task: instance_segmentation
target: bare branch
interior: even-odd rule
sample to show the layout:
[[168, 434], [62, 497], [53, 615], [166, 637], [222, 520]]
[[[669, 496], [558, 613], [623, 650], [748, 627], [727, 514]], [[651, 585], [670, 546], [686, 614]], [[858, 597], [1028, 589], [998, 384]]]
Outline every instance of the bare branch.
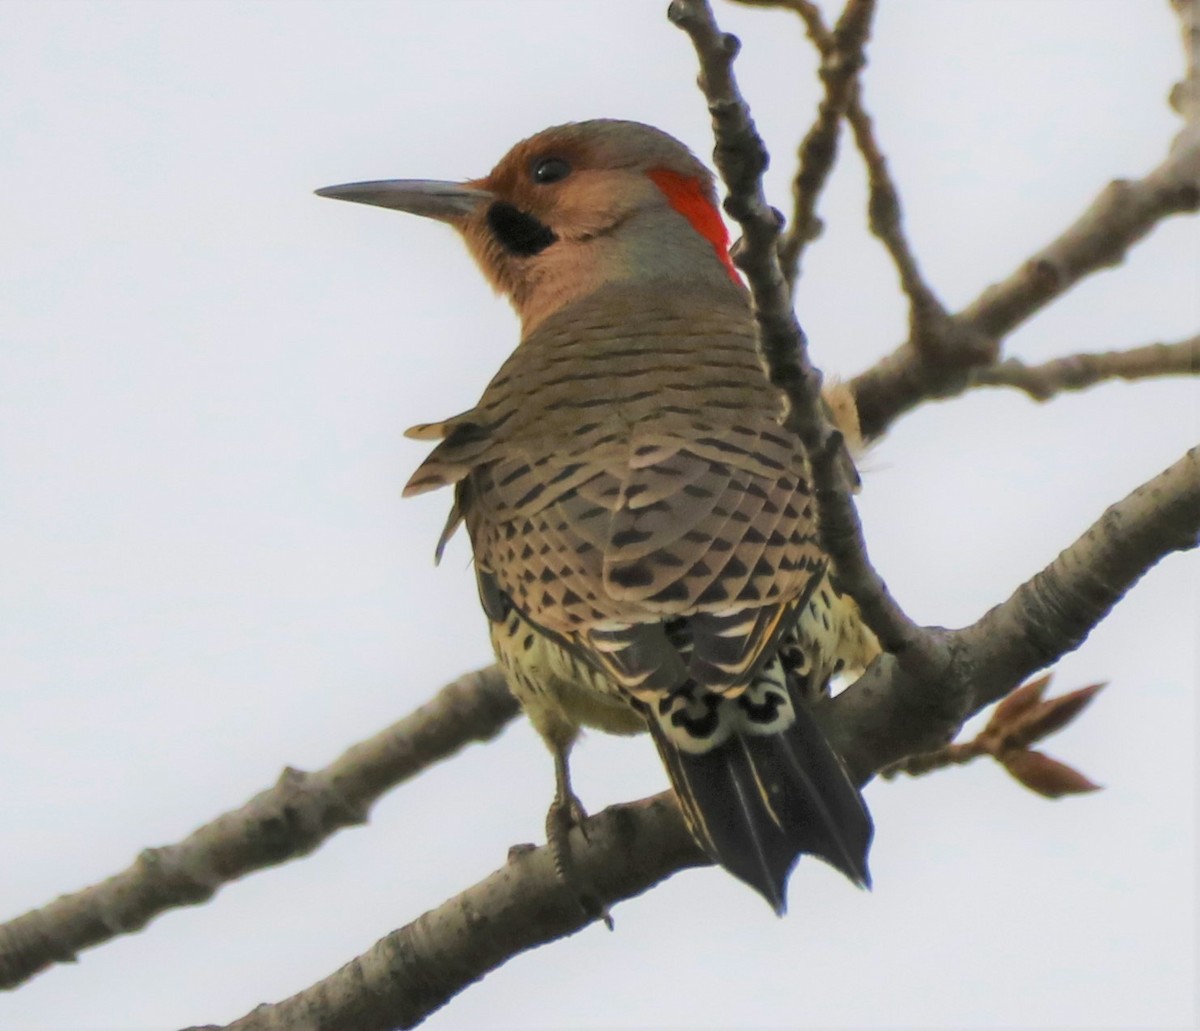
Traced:
[[828, 45], [829, 35], [817, 4], [809, 0], [732, 0], [730, 1], [748, 7], [771, 8], [794, 11], [804, 20], [811, 39], [821, 51]]
[[798, 155], [798, 169], [793, 185], [794, 204], [792, 221], [780, 244], [780, 258], [786, 276], [794, 288], [800, 269], [800, 261], [804, 247], [821, 233], [821, 224], [815, 213], [817, 201], [835, 162], [841, 120], [856, 96], [859, 86], [858, 74], [865, 62], [864, 52], [875, 8], [874, 0], [849, 0], [826, 46], [821, 47], [820, 75], [826, 89], [816, 119], [800, 144]]
[[861, 101], [861, 88], [859, 84], [846, 113], [868, 173], [869, 198], [868, 203], [869, 227], [885, 246], [896, 268], [902, 290], [909, 300], [910, 340], [924, 363], [954, 366], [992, 360], [996, 345], [977, 334], [963, 331], [954, 325], [944, 306], [921, 274], [918, 263], [904, 232], [902, 210], [898, 191], [889, 171], [886, 158], [875, 138], [873, 124]]
[[1171, 4], [1180, 19], [1185, 55], [1185, 77], [1173, 88], [1170, 100], [1171, 105], [1190, 127], [1200, 125], [1200, 0], [1171, 0]]
[[822, 224], [816, 213], [817, 202], [836, 160], [842, 118], [856, 95], [859, 71], [865, 63], [864, 51], [875, 9], [875, 0], [849, 0], [832, 33], [826, 29], [819, 10], [805, 0], [737, 0], [748, 6], [788, 8], [799, 14], [821, 58], [819, 73], [824, 85], [824, 95], [818, 106], [818, 115], [798, 148], [798, 170], [793, 182], [793, 216], [779, 243], [779, 257], [782, 271], [793, 290], [800, 273], [800, 261], [805, 247], [820, 235]]
[[489, 667], [448, 684], [428, 703], [380, 733], [351, 747], [330, 765], [311, 774], [288, 767], [277, 783], [238, 808], [215, 819], [176, 844], [144, 850], [130, 867], [116, 875], [0, 925], [0, 988], [12, 988], [54, 963], [73, 962], [78, 951], [143, 928], [153, 918], [170, 909], [208, 901], [222, 885], [255, 871], [307, 855], [340, 829], [366, 823], [370, 807], [385, 792], [474, 741], [489, 741], [516, 715], [517, 707], [497, 667]]
[[[938, 633], [938, 644], [948, 657], [935, 681], [912, 676], [891, 655], [883, 655], [854, 686], [818, 708], [822, 724], [860, 782], [908, 755], [931, 750], [955, 734], [967, 716], [1005, 695], [1033, 669], [1044, 667], [1075, 647], [1143, 573], [1168, 553], [1196, 546], [1200, 535], [1200, 448], [1116, 504], [1053, 563], [971, 627]], [[412, 1026], [466, 987], [520, 952], [576, 932], [588, 923], [573, 895], [555, 875], [547, 848], [514, 850], [507, 864], [482, 882], [392, 934], [324, 980], [277, 1005], [261, 1007], [229, 1026], [229, 1031], [279, 1031], [301, 1027], [323, 1031], [352, 1027], [359, 1031]], [[670, 792], [640, 802], [613, 807], [591, 819], [570, 839], [575, 862], [608, 906], [639, 893], [678, 870], [708, 864], [686, 829]], [[1010, 709], [1014, 746], [1058, 728], [1087, 701], [1078, 691], [1039, 710], [1040, 694]], [[1033, 761], [1040, 768], [1020, 771], [1036, 784], [1047, 771], [1046, 762]], [[1062, 770], [1050, 769], [1056, 783], [1062, 784]]]
[[972, 712], [1006, 695], [1008, 684], [1050, 664], [1067, 651], [1074, 650], [1141, 576], [1167, 553], [1200, 546], [1200, 447], [1193, 447], [1183, 458], [1120, 502], [1110, 507], [1090, 529], [1047, 567], [973, 625], [958, 633], [963, 645], [975, 655], [986, 675], [977, 676], [973, 687]]
[[[1173, 156], [1142, 180], [1112, 182], [1071, 227], [1004, 281], [987, 289], [976, 301], [952, 317], [952, 324], [961, 331], [998, 341], [1045, 305], [1091, 273], [1122, 262], [1129, 248], [1169, 215], [1200, 210], [1200, 145], [1178, 157]], [[896, 418], [929, 397], [953, 397], [970, 387], [970, 368], [951, 368], [927, 362], [911, 340], [851, 381], [865, 437], [880, 436]], [[983, 354], [983, 349], [969, 345], [961, 349], [962, 354]]]
[[1004, 697], [1021, 681], [1078, 647], [1127, 591], [1165, 555], [1200, 545], [1200, 448], [1193, 448], [1179, 461], [1111, 507], [1080, 537], [1052, 562], [974, 624], [958, 631], [937, 631], [947, 661], [938, 678], [923, 680], [913, 676], [890, 656], [882, 656], [853, 687], [831, 701], [830, 738], [860, 777], [915, 753], [934, 751], [953, 738], [964, 719]]
[[1172, 143], [1167, 159], [1141, 179], [1112, 181], [1071, 226], [1004, 280], [987, 288], [975, 301], [951, 317], [944, 328], [950, 335], [942, 354], [959, 360], [932, 362], [914, 337], [851, 381], [865, 438], [880, 436], [896, 418], [927, 398], [956, 396], [971, 386], [971, 368], [987, 363], [989, 350], [996, 354], [1003, 337], [1090, 274], [1121, 263], [1130, 248], [1170, 215], [1200, 211], [1200, 108], [1196, 66], [1197, 0], [1172, 0], [1183, 21], [1188, 64], [1185, 77], [1172, 93], [1172, 104], [1185, 118], [1185, 126]]
[[1035, 400], [1046, 401], [1061, 392], [1081, 390], [1102, 382], [1117, 379], [1129, 381], [1172, 375], [1200, 375], [1200, 335], [1175, 343], [1157, 343], [1123, 351], [1077, 354], [1030, 367], [1015, 358], [974, 370], [970, 377], [973, 386], [1006, 386], [1022, 390]]
[[729, 191], [724, 207], [744, 231], [733, 257], [749, 281], [761, 352], [770, 380], [786, 397], [784, 422], [800, 436], [812, 464], [822, 544], [837, 569], [839, 580], [859, 605], [864, 619], [888, 651], [905, 655], [908, 662], [919, 662], [928, 657], [921, 630], [903, 613], [868, 560], [858, 517], [850, 493], [842, 437], [830, 422], [820, 401], [821, 376], [808, 359], [806, 342], [792, 306], [790, 292], [779, 265], [777, 247], [782, 215], [767, 204], [761, 183], [768, 155], [734, 79], [732, 64], [740, 46], [737, 38], [718, 29], [707, 0], [673, 0], [667, 16], [688, 34], [696, 50], [701, 69], [699, 84], [707, 99], [716, 141], [714, 160]]
[[1071, 227], [1006, 279], [990, 287], [958, 316], [972, 328], [991, 337], [1003, 337], [1087, 275], [1122, 262], [1129, 249], [1148, 234], [1165, 216], [1194, 212], [1200, 209], [1200, 136], [1188, 149], [1175, 150], [1165, 162], [1141, 180], [1117, 180], [1109, 184]]
[[667, 16], [690, 36], [701, 65], [699, 84], [708, 101], [715, 139], [714, 161], [729, 190], [724, 209], [738, 222], [744, 235], [734, 248], [734, 260], [747, 276], [760, 338], [760, 347], [774, 385], [784, 394], [786, 407], [785, 422], [798, 432], [811, 454], [824, 449], [833, 431], [818, 405], [822, 377], [809, 361], [805, 337], [793, 310], [790, 295], [777, 258], [776, 246], [783, 218], [777, 210], [768, 205], [761, 185], [769, 156], [737, 87], [732, 66], [741, 44], [735, 36], [720, 31], [706, 0], [673, 0]]
[[896, 268], [902, 289], [909, 300], [910, 340], [923, 362], [953, 368], [969, 367], [994, 360], [996, 342], [954, 324], [938, 297], [925, 281], [904, 232], [899, 193], [874, 134], [873, 123], [862, 102], [862, 83], [857, 73], [865, 62], [864, 51], [873, 7], [849, 2], [832, 33], [825, 27], [819, 8], [801, 0], [736, 0], [749, 6], [778, 7], [794, 11], [803, 19], [809, 36], [822, 56], [821, 74], [827, 88], [816, 121], [800, 146], [800, 166], [793, 187], [795, 203], [793, 218], [780, 245], [781, 263], [793, 287], [799, 274], [799, 259], [806, 244], [817, 237], [821, 227], [813, 208], [836, 158], [838, 130], [842, 115], [849, 122], [868, 174], [868, 225], [886, 248]]
[[[459, 992], [517, 954], [580, 931], [588, 922], [572, 890], [556, 875], [548, 847], [513, 850], [506, 864], [483, 881], [377, 942], [372, 948], [320, 982], [275, 1005], [263, 1005], [228, 1026], [227, 1031], [345, 1031], [381, 1031], [413, 1027]], [[687, 831], [671, 791], [639, 802], [612, 807], [587, 821], [587, 838], [573, 830], [572, 850], [581, 875], [610, 902], [635, 897], [680, 869], [709, 864]], [[189, 1031], [216, 1031], [211, 1025]]]

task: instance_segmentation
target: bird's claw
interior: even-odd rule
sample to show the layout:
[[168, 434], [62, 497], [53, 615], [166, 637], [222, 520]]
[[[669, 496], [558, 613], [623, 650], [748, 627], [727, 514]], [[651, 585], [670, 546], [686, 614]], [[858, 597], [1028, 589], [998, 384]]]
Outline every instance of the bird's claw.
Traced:
[[607, 908], [589, 888], [574, 862], [569, 839], [571, 830], [578, 828], [585, 841], [590, 841], [586, 827], [587, 813], [577, 797], [571, 792], [563, 796], [556, 797], [549, 810], [546, 823], [547, 841], [555, 871], [559, 881], [574, 892], [578, 902], [588, 918], [601, 920], [611, 932], [614, 928], [614, 922]]

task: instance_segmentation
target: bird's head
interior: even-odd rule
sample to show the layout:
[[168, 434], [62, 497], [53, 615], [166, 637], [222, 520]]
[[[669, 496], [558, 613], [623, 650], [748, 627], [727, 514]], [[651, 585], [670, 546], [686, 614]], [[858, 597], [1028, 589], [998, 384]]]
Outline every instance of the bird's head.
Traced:
[[424, 180], [385, 180], [335, 186], [316, 191], [323, 196], [402, 210], [448, 223], [462, 234], [478, 264], [497, 290], [510, 297], [527, 331], [561, 306], [617, 281], [641, 285], [664, 280], [663, 288], [742, 290], [728, 255], [728, 236], [717, 205], [712, 174], [683, 144], [654, 127], [630, 121], [593, 120], [549, 128], [515, 145], [486, 177], [459, 183]]

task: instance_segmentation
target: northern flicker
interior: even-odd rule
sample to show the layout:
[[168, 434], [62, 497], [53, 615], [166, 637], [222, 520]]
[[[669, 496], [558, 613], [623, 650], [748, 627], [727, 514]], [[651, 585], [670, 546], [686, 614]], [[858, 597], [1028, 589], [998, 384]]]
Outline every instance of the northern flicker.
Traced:
[[711, 858], [756, 889], [782, 914], [788, 875], [800, 853], [813, 853], [865, 886], [872, 825], [862, 799], [806, 707], [837, 671], [863, 667], [879, 650], [819, 547], [808, 464], [798, 439], [780, 423], [781, 406], [760, 364], [747, 292], [730, 260], [712, 175], [680, 142], [649, 125], [597, 119], [551, 128], [515, 145], [486, 177], [461, 183], [401, 179], [349, 184], [317, 191], [324, 196], [401, 210], [446, 222], [459, 231], [489, 282], [510, 298], [522, 322], [521, 340], [469, 412], [409, 430], [411, 438], [440, 441], [406, 485], [406, 496], [453, 484], [454, 503], [436, 555], [463, 521], [471, 539], [481, 601], [508, 684], [554, 755], [558, 790], [546, 825], [560, 874], [572, 878], [567, 832], [586, 815], [571, 789], [567, 755], [584, 725], [616, 733], [651, 732], [694, 837]]

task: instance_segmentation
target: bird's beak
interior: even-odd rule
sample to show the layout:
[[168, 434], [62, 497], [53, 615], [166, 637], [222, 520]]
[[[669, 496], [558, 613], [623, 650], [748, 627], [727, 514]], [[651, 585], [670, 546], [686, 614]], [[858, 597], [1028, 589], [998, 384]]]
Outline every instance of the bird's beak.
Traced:
[[380, 180], [337, 185], [315, 190], [318, 196], [327, 197], [399, 210], [453, 224], [460, 222], [479, 207], [494, 199], [494, 195], [486, 190], [463, 184], [430, 180]]

